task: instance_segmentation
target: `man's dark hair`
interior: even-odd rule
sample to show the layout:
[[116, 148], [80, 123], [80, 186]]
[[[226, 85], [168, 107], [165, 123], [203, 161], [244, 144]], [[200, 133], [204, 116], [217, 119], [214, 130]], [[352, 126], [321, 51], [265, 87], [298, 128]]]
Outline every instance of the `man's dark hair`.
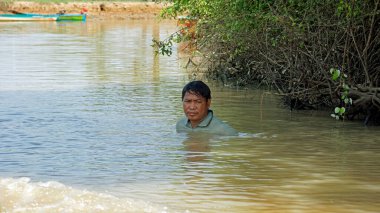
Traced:
[[211, 99], [211, 93], [210, 89], [204, 82], [200, 81], [192, 81], [185, 85], [182, 91], [182, 100], [183, 100], [186, 93], [187, 92], [200, 96], [204, 97], [206, 100], [207, 101]]

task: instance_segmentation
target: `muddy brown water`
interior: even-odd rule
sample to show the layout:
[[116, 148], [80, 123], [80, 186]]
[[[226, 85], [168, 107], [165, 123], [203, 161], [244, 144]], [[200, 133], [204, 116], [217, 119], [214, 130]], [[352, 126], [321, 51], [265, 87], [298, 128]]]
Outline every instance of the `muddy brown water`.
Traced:
[[0, 23], [0, 210], [6, 212], [58, 212], [62, 210], [76, 212], [235, 212], [239, 213], [258, 212], [380, 212], [380, 133], [378, 127], [363, 127], [361, 123], [337, 122], [331, 119], [327, 113], [311, 112], [291, 112], [281, 107], [278, 98], [262, 91], [240, 88], [233, 89], [213, 82], [208, 82], [213, 92], [212, 107], [216, 115], [240, 132], [238, 137], [219, 137], [207, 135], [176, 134], [175, 123], [182, 115], [180, 91], [191, 75], [183, 68], [184, 64], [176, 48], [172, 57], [156, 56], [151, 46], [152, 37], [163, 39], [176, 29], [175, 23], [152, 20], [103, 21], [102, 22], [30, 23]]

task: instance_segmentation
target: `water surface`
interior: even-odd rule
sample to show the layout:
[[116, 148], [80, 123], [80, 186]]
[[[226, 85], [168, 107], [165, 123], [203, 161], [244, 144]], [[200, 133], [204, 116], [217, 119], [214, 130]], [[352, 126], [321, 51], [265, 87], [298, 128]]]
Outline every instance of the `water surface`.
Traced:
[[172, 57], [156, 56], [151, 46], [153, 37], [163, 39], [176, 30], [174, 22], [164, 22], [136, 20], [128, 21], [73, 23], [0, 23], [0, 212], [60, 212], [64, 211], [83, 212], [310, 212], [378, 212], [380, 208], [378, 201], [380, 197], [380, 135], [378, 127], [364, 127], [361, 123], [337, 122], [329, 117], [328, 113], [306, 112], [291, 112], [281, 106], [278, 98], [263, 91], [240, 88], [232, 89], [213, 82], [208, 82], [213, 92], [212, 107], [216, 115], [239, 131], [239, 137], [219, 137], [207, 135], [176, 134], [175, 123], [183, 114], [180, 99], [182, 87], [190, 80], [176, 48]]

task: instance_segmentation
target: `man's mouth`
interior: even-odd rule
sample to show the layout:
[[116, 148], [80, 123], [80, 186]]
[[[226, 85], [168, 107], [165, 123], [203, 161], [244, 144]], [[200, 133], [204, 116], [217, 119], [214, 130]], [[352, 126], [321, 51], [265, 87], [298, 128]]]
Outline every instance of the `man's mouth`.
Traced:
[[194, 116], [198, 114], [194, 112], [190, 112], [186, 114], [189, 116]]

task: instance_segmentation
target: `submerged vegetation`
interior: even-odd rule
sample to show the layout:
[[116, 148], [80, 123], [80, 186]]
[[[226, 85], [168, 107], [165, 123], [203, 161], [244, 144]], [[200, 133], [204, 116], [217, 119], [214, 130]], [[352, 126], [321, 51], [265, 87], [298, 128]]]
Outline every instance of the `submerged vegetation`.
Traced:
[[197, 18], [195, 38], [182, 33], [176, 33], [164, 42], [155, 44], [168, 52], [166, 44], [171, 44], [168, 40], [181, 38], [183, 40], [190, 38], [190, 43], [197, 48], [192, 51], [202, 55], [203, 61], [197, 64], [197, 69], [205, 68], [208, 77], [237, 85], [253, 85], [269, 88], [275, 93], [283, 97], [284, 103], [292, 109], [335, 109], [332, 116], [338, 119], [357, 119], [364, 120], [365, 124], [380, 124], [380, 0], [357, 1], [353, 0], [292, 0], [288, 1], [276, 0], [253, 1], [249, 0], [172, 0], [170, 6], [163, 11], [162, 16], [176, 18], [179, 14]]

